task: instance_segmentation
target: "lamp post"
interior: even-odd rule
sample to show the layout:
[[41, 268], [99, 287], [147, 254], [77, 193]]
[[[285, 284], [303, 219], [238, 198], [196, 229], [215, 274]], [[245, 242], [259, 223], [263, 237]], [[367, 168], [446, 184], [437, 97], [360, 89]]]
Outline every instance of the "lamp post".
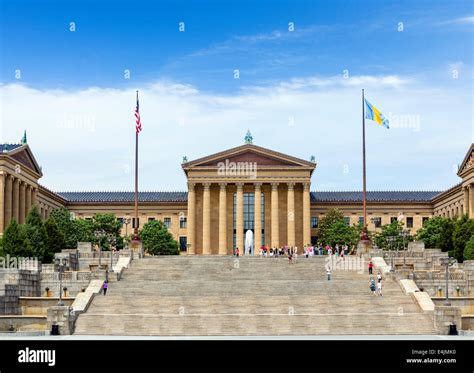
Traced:
[[444, 257], [440, 258], [441, 265], [445, 265], [445, 273], [446, 283], [445, 300], [444, 305], [446, 306], [450, 306], [451, 304], [449, 300], [449, 266], [451, 266], [455, 263], [455, 259], [453, 258], [447, 257]]
[[102, 269], [101, 260], [101, 256], [102, 246], [103, 242], [107, 235], [107, 234], [104, 229], [99, 229], [94, 231], [94, 235], [95, 241], [97, 244], [99, 248], [99, 264], [98, 268], [99, 270]]
[[408, 238], [410, 231], [408, 230], [402, 230], [400, 233], [401, 238], [402, 236], [403, 244], [403, 254], [404, 252], [403, 259], [403, 268], [406, 269], [406, 255], [405, 240], [407, 236]]
[[62, 300], [62, 273], [67, 264], [67, 260], [66, 258], [62, 258], [62, 261], [59, 257], [55, 259], [55, 263], [58, 267], [59, 277], [59, 300], [57, 304], [57, 306], [64, 306], [64, 302]]
[[124, 218], [123, 220], [123, 224], [125, 224], [126, 228], [126, 232], [125, 236], [128, 240], [128, 226], [131, 222], [131, 218]]
[[389, 244], [389, 246], [391, 254], [391, 267], [390, 272], [394, 272], [395, 271], [394, 262], [393, 243], [396, 239], [396, 237], [394, 236], [390, 236], [386, 237], [386, 239]]

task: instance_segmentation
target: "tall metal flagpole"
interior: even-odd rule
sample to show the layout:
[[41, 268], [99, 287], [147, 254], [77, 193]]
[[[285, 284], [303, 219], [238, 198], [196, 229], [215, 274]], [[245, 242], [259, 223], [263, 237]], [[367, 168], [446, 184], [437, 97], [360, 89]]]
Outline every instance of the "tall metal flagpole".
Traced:
[[[138, 234], [138, 131], [136, 128], [136, 136], [135, 157], [135, 180], [134, 209], [135, 221], [134, 234], [134, 240], [138, 240], [139, 239]], [[138, 89], [136, 92], [137, 104], [138, 106]]]
[[367, 236], [367, 222], [366, 199], [366, 160], [365, 137], [365, 108], [364, 89], [362, 89], [362, 126], [363, 148], [363, 214], [364, 218], [363, 231], [363, 236]]

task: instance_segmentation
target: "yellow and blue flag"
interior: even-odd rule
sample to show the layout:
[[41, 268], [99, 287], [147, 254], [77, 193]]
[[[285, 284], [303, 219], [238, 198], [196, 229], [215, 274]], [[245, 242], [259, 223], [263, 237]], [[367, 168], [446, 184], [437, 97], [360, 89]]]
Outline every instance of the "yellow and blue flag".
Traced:
[[365, 118], [368, 119], [372, 120], [388, 129], [390, 128], [389, 126], [389, 122], [377, 108], [371, 104], [365, 99], [364, 98], [365, 104]]

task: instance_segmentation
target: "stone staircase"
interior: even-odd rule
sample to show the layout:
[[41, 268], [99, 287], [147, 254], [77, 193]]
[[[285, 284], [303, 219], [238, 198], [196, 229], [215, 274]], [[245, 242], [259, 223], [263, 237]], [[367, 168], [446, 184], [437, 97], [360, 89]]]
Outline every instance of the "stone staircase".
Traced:
[[146, 258], [133, 261], [129, 269], [125, 271], [120, 282], [111, 283], [106, 297], [99, 294], [94, 300], [86, 313], [79, 315], [74, 334], [93, 335], [141, 335], [188, 336], [302, 335], [423, 334], [436, 334], [432, 319], [420, 311], [409, 295], [404, 294], [397, 283], [389, 279], [384, 282], [384, 297], [374, 297], [369, 289], [368, 273], [345, 270], [333, 270], [332, 280], [327, 282], [324, 257], [301, 258], [291, 266], [285, 258], [240, 257], [238, 262], [232, 257], [204, 256]]

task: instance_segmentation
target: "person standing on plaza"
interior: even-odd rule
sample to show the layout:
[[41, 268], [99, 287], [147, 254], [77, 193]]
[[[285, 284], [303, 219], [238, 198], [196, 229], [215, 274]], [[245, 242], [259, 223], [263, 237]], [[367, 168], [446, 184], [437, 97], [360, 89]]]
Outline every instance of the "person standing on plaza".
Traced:
[[331, 267], [329, 266], [326, 267], [327, 271], [326, 270], [327, 274], [327, 280], [330, 281], [331, 279]]
[[370, 260], [368, 266], [369, 274], [372, 275], [373, 273], [373, 264], [372, 260]]
[[237, 246], [236, 251], [236, 257], [239, 257], [239, 249]]

